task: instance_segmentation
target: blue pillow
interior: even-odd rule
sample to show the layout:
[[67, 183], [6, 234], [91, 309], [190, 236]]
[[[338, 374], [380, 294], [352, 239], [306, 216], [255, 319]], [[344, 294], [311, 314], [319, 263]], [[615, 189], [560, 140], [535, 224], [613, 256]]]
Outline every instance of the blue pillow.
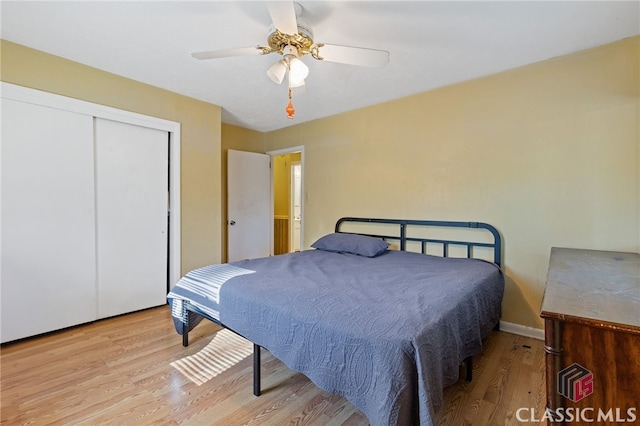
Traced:
[[367, 257], [374, 257], [379, 255], [386, 251], [390, 244], [378, 238], [356, 234], [340, 233], [332, 233], [322, 237], [312, 244], [311, 247], [321, 250], [340, 253], [349, 253]]

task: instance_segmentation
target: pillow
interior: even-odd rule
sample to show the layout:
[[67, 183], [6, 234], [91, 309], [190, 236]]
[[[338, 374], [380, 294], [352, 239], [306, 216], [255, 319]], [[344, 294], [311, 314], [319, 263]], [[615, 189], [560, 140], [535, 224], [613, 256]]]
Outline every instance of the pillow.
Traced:
[[374, 257], [381, 254], [387, 250], [390, 244], [378, 238], [355, 234], [340, 233], [334, 233], [323, 236], [310, 246], [320, 250], [341, 253], [349, 253], [367, 257]]

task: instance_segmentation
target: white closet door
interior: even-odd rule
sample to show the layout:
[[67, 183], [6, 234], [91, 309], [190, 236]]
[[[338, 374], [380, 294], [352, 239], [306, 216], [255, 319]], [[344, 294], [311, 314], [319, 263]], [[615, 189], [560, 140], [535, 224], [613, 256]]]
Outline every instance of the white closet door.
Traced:
[[103, 318], [166, 303], [167, 284], [168, 180], [168, 132], [96, 118], [95, 129], [96, 159], [97, 256], [98, 260], [98, 317]]
[[95, 273], [95, 252], [93, 147], [91, 143], [93, 132], [93, 117], [6, 99], [2, 99], [1, 170], [1, 341], [5, 342], [94, 320], [96, 312]]

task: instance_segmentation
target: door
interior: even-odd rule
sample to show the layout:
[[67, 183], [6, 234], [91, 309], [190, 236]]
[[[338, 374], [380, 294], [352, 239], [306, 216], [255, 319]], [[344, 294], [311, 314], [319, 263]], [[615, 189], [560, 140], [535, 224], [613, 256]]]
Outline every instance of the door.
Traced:
[[96, 299], [95, 288], [95, 224], [93, 152], [93, 118], [90, 116], [2, 98], [2, 132], [0, 140], [1, 176], [1, 255], [0, 259], [1, 329], [1, 342], [8, 341], [95, 320]]
[[265, 257], [271, 255], [272, 240], [271, 235], [272, 233], [270, 155], [242, 151], [228, 150], [227, 169], [228, 221], [227, 225], [228, 245], [228, 262], [246, 259]]
[[95, 127], [96, 165], [97, 255], [98, 319], [164, 304], [167, 290], [168, 192], [168, 132], [104, 119], [96, 118]]
[[293, 162], [291, 165], [291, 176], [290, 219], [291, 217], [290, 224], [291, 229], [290, 232], [290, 252], [298, 252], [301, 248], [301, 229], [302, 207], [302, 167], [301, 162]]

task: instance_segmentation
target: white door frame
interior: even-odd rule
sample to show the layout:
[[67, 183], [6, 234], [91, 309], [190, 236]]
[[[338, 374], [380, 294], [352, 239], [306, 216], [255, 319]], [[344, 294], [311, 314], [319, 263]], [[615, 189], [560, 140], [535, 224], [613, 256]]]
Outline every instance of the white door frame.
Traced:
[[[273, 164], [273, 157], [277, 156], [299, 152], [301, 153], [301, 161], [300, 159], [301, 167], [301, 218], [300, 241], [301, 239], [300, 250], [304, 250], [304, 227], [305, 219], [304, 221], [305, 189], [304, 191], [305, 185], [305, 151], [303, 145], [288, 148], [266, 152], [266, 154], [270, 155], [272, 158], [271, 164]], [[274, 191], [273, 168], [270, 175], [271, 199], [271, 234], [273, 234], [273, 219]]]
[[0, 82], [0, 91], [1, 97], [18, 101], [65, 110], [77, 113], [140, 126], [161, 130], [168, 132], [170, 149], [169, 156], [169, 208], [170, 212], [169, 235], [169, 284], [171, 288], [181, 277], [181, 245], [180, 212], [180, 149], [181, 139], [180, 123], [80, 100], [4, 82]]

